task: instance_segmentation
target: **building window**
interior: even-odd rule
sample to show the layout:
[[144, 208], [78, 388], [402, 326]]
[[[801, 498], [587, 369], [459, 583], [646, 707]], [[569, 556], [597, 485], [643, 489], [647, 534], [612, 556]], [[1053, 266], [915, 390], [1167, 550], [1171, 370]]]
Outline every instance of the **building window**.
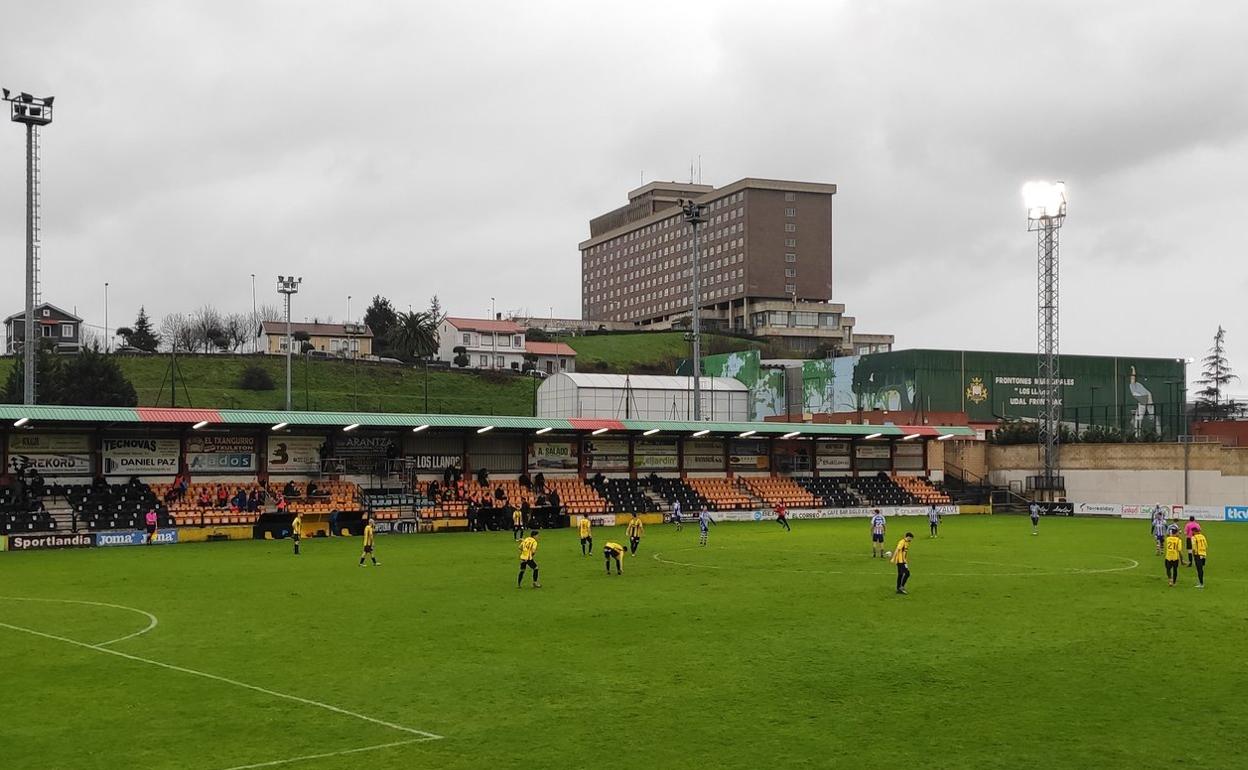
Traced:
[[795, 193], [791, 192], [785, 192], [785, 201], [790, 202], [795, 201]]
[[786, 294], [792, 295], [796, 293], [796, 289], [795, 284], [789, 283], [785, 283], [785, 290]]
[[462, 344], [466, 346], [471, 345], [471, 337], [470, 333], [462, 333]]
[[516, 335], [513, 339], [513, 345], [518, 348], [524, 347], [523, 346], [522, 336]]
[[52, 337], [52, 326], [42, 326], [41, 328], [42, 336], [45, 337]]
[[792, 263], [796, 262], [796, 253], [785, 253], [785, 262]]
[[785, 246], [788, 248], [795, 248], [797, 244], [796, 239], [790, 238], [785, 238]]
[[74, 324], [61, 324], [60, 329], [61, 337], [65, 339], [72, 339], [74, 336]]
[[481, 355], [479, 365], [482, 367], [488, 367], [489, 363], [489, 357], [486, 355]]
[[496, 334], [495, 339], [499, 347], [510, 347], [510, 335], [505, 335], [501, 336]]
[[784, 211], [785, 213], [785, 217], [795, 217], [795, 212], [796, 214], [795, 208], [791, 207], [786, 207]]
[[793, 223], [786, 223], [784, 226], [784, 231], [787, 232], [792, 233], [796, 232], [796, 225]]
[[560, 370], [566, 370], [567, 368], [568, 360], [563, 358], [559, 359], [559, 366]]
[[495, 357], [495, 364], [497, 368], [504, 368], [505, 364], [504, 357], [500, 355]]
[[785, 268], [785, 278], [794, 278], [796, 275], [796, 270], [793, 268]]

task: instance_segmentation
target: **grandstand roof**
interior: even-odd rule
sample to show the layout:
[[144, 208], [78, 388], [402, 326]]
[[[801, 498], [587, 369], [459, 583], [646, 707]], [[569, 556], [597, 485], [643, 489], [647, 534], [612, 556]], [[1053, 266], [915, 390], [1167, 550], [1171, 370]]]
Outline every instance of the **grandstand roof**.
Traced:
[[205, 422], [207, 427], [219, 425], [259, 426], [271, 427], [283, 423], [291, 427], [341, 428], [352, 425], [368, 428], [409, 429], [425, 426], [430, 428], [471, 429], [493, 428], [502, 431], [533, 431], [549, 428], [553, 431], [585, 432], [606, 428], [611, 431], [634, 432], [656, 431], [661, 434], [693, 433], [706, 430], [711, 434], [729, 435], [752, 431], [761, 438], [796, 433], [803, 437], [863, 437], [876, 434], [883, 438], [898, 438], [911, 435], [933, 438], [940, 436], [975, 436], [975, 430], [965, 427], [787, 423], [777, 422], [725, 422], [651, 421], [586, 418], [542, 418], [515, 416], [331, 412], [293, 412], [258, 410], [227, 410], [136, 407], [40, 406], [0, 404], [0, 421], [9, 423], [26, 417], [25, 427], [88, 425], [94, 427], [136, 423], [185, 427]]

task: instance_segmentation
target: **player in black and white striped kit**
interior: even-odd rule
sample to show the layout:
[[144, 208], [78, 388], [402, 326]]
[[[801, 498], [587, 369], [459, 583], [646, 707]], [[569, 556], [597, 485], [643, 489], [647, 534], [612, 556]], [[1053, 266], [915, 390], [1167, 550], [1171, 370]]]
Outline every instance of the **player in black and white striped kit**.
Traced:
[[870, 522], [872, 545], [872, 558], [876, 557], [885, 558], [885, 550], [884, 541], [886, 526], [885, 518], [879, 509], [875, 509]]
[[670, 515], [669, 521], [675, 524], [678, 532], [683, 530], [683, 526], [681, 506], [679, 500], [673, 502], [672, 511]]

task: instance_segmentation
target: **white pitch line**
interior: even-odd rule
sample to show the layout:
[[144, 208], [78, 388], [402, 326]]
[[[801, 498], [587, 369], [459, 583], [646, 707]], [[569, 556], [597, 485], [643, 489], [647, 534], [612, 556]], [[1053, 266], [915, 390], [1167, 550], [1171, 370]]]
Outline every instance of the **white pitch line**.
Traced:
[[[1027, 577], [1062, 576], [1109, 573], [1127, 571], [1138, 568], [1141, 562], [1126, 557], [1108, 556], [1110, 558], [1130, 562], [1124, 566], [1102, 569], [1082, 568], [1074, 567], [1064, 571], [996, 573], [955, 573], [923, 572], [923, 575], [937, 577]], [[858, 571], [770, 568], [754, 568], [754, 571], [797, 574], [861, 575], [873, 577], [877, 574]], [[691, 563], [662, 558], [661, 553], [657, 552], [651, 557], [661, 563], [679, 566], [710, 569], [741, 569], [740, 564], [734, 566]], [[696, 550], [691, 548], [679, 550]]]
[[130, 654], [109, 648], [6, 623], [0, 622], [1, 627], [116, 656], [121, 658], [224, 683], [283, 699], [319, 708], [406, 733], [419, 736], [427, 740], [439, 740], [443, 736], [379, 719], [321, 702], [273, 690], [217, 675]]
[[17, 601], [60, 603], [102, 607], [125, 610], [133, 613], [140, 614], [148, 618], [149, 623], [147, 627], [128, 635], [100, 643], [98, 646], [105, 646], [117, 643], [148, 633], [158, 625], [158, 619], [152, 614], [143, 610], [127, 606], [109, 603], [81, 600], [45, 598], [0, 596], [0, 600]]
[[301, 756], [290, 758], [259, 763], [235, 766], [225, 770], [254, 770], [258, 768], [276, 767], [297, 762], [335, 757], [367, 752], [388, 748], [405, 746], [435, 740], [436, 738], [425, 737], [363, 747], [333, 752]]

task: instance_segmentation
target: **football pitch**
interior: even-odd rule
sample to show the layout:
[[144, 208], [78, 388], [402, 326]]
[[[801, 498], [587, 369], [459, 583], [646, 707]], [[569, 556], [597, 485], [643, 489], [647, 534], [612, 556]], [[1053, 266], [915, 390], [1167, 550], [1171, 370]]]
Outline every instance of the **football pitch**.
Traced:
[[893, 565], [871, 557], [865, 520], [795, 521], [789, 534], [773, 522], [716, 525], [701, 548], [696, 527], [652, 526], [621, 576], [605, 576], [600, 549], [605, 541], [627, 542], [621, 527], [594, 530], [595, 555], [582, 558], [575, 530], [549, 530], [540, 537], [541, 589], [516, 588], [517, 550], [509, 532], [377, 537], [379, 568], [357, 567], [360, 539], [309, 540], [296, 558], [285, 540], [0, 554], [0, 719], [4, 768], [563, 768], [958, 767], [962, 768], [1243, 767], [1241, 734], [1247, 673], [1243, 653], [1248, 624], [1248, 525], [1206, 523], [1211, 553], [1204, 591], [1195, 589], [1195, 570], [1183, 566], [1178, 587], [1168, 588], [1145, 521], [1045, 519], [1036, 537], [1024, 517], [949, 517], [934, 540], [920, 519], [889, 520], [887, 546], [912, 529], [910, 596], [895, 595]]

